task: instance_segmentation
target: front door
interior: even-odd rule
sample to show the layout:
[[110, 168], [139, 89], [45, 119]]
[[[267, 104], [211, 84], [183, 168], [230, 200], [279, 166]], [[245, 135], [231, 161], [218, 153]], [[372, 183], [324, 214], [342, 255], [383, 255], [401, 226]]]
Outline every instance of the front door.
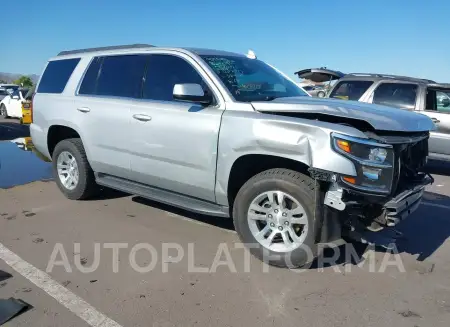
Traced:
[[152, 54], [149, 59], [142, 95], [142, 100], [137, 100], [131, 111], [131, 124], [132, 136], [130, 145], [132, 177], [136, 181], [209, 201], [215, 201], [214, 195], [218, 137], [223, 108], [217, 102], [207, 107], [193, 103], [178, 101], [173, 100], [173, 89], [175, 84], [190, 83], [200, 84], [207, 92], [211, 92], [205, 77], [200, 74], [195, 62], [190, 58], [184, 55]]
[[431, 156], [442, 157], [449, 157], [446, 159], [450, 159], [450, 90], [444, 89], [438, 89], [428, 88], [426, 92], [426, 104], [425, 109], [422, 113], [430, 117], [434, 122], [438, 130], [431, 132], [429, 143], [429, 151]]

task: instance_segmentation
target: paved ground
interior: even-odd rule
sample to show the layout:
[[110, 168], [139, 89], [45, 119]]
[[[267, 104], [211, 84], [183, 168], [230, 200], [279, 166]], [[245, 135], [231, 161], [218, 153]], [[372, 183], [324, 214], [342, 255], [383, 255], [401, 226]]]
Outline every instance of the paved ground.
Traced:
[[[0, 190], [0, 259], [0, 298], [17, 297], [31, 304], [33, 308], [10, 321], [8, 326], [227, 326], [450, 326], [450, 165], [433, 165], [436, 183], [428, 188], [424, 202], [417, 212], [399, 226], [405, 237], [399, 244], [400, 256], [396, 257], [379, 250], [367, 252], [359, 264], [346, 262], [343, 254], [336, 264], [320, 269], [315, 265], [304, 271], [268, 268], [255, 259], [251, 259], [249, 268], [245, 266], [246, 252], [234, 247], [238, 240], [229, 221], [194, 215], [138, 198], [115, 192], [106, 192], [96, 201], [75, 202], [64, 199], [53, 182], [36, 182]], [[231, 265], [220, 266], [213, 273], [216, 253], [227, 245], [236, 273]], [[180, 263], [176, 247], [166, 252], [162, 243], [177, 242], [185, 253]], [[122, 244], [115, 268], [109, 243]], [[154, 248], [153, 258], [148, 250], [139, 250], [135, 256], [132, 248], [141, 242]], [[132, 266], [143, 267], [152, 263], [156, 265], [146, 273], [138, 273]], [[52, 255], [56, 248], [58, 262], [48, 274]], [[0, 161], [4, 167], [7, 159], [0, 149]], [[89, 273], [84, 271], [98, 264], [98, 268]], [[334, 252], [328, 250], [326, 258], [332, 259]], [[21, 173], [11, 168], [10, 175]], [[0, 136], [4, 129], [0, 120]]]

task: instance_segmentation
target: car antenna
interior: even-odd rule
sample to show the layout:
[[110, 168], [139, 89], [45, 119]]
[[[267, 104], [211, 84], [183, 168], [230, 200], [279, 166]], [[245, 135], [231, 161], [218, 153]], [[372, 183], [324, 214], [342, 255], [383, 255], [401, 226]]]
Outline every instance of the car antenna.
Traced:
[[247, 54], [246, 56], [251, 59], [257, 59], [255, 52], [253, 50], [249, 49]]

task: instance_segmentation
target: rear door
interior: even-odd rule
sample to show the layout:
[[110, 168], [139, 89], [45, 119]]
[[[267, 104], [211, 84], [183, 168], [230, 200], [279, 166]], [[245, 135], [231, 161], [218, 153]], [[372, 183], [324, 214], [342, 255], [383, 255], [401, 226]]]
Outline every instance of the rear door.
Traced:
[[81, 124], [83, 140], [89, 150], [90, 163], [95, 171], [105, 173], [124, 178], [129, 178], [130, 170], [130, 143], [131, 131], [130, 127], [131, 111], [135, 98], [140, 96], [142, 82], [145, 70], [146, 59], [145, 55], [136, 55], [116, 55], [100, 57], [94, 57], [87, 70], [82, 83], [79, 89], [76, 101], [76, 107], [79, 119], [83, 119]]
[[430, 117], [434, 122], [438, 130], [431, 132], [429, 143], [429, 150], [431, 155], [446, 156], [450, 159], [450, 89], [442, 89], [429, 87], [426, 89], [425, 100], [425, 110], [421, 111], [424, 114]]
[[18, 118], [21, 117], [21, 105], [22, 97], [21, 93], [22, 92], [17, 89], [12, 93], [9, 99], [8, 108], [8, 115], [12, 117]]

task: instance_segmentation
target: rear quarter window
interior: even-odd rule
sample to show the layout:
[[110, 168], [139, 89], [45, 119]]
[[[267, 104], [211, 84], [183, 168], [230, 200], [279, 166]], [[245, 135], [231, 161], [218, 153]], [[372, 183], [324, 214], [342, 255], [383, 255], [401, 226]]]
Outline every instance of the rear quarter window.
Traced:
[[75, 58], [73, 59], [68, 59], [52, 61], [49, 62], [42, 77], [37, 90], [37, 93], [62, 93], [70, 77], [81, 58]]

